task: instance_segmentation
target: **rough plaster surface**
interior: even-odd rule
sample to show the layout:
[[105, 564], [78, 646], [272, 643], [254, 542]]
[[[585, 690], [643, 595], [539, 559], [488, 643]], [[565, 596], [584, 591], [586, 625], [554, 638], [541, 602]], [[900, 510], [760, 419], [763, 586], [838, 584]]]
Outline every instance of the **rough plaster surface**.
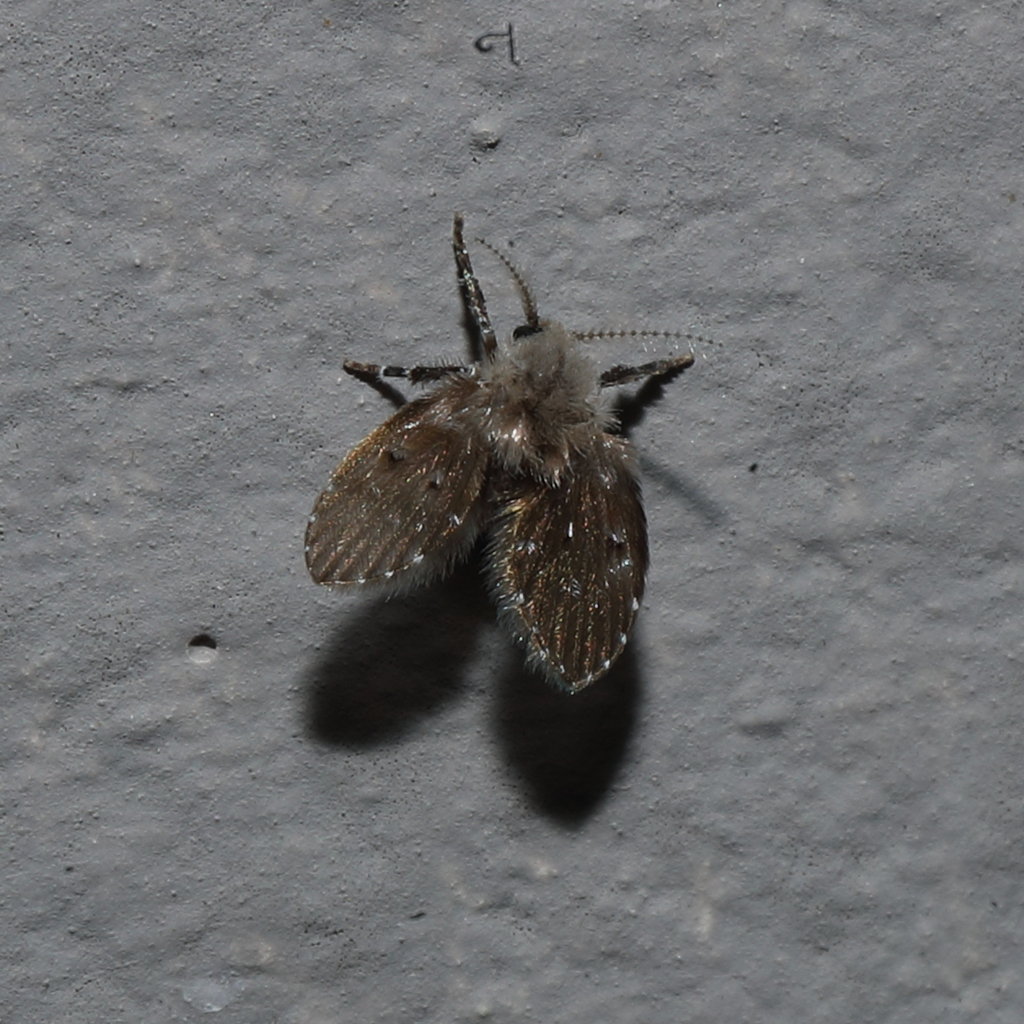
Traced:
[[[3, 332], [2, 651], [0, 1018], [6, 1021], [262, 1021], [1015, 1022], [1024, 1018], [1024, 756], [1021, 385], [1024, 72], [1020, 5], [634, 2], [482, 8], [468, 4], [133, 3], [8, 3], [0, 19], [0, 312]], [[336, 459], [389, 412], [376, 395], [339, 373], [342, 357], [410, 362], [466, 352], [448, 240], [453, 209], [523, 266], [544, 312], [574, 327], [631, 326], [699, 331], [698, 364], [648, 408], [631, 432], [644, 464], [654, 566], [635, 639], [616, 671], [578, 698], [563, 698], [529, 675], [495, 624], [476, 566], [398, 601], [315, 589], [301, 564], [303, 522]], [[516, 322], [506, 274], [482, 257], [478, 265], [505, 330]], [[513, 19], [522, 66], [471, 44]], [[204, 632], [217, 649], [188, 648]]]

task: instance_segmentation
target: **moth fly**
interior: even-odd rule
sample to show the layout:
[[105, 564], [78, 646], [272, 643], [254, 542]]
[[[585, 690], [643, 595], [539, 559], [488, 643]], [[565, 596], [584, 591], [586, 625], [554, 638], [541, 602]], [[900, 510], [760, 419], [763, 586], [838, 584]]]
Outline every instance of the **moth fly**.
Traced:
[[444, 572], [465, 556], [481, 534], [487, 533], [486, 563], [500, 619], [526, 650], [527, 660], [557, 686], [576, 693], [607, 672], [626, 645], [642, 597], [648, 560], [646, 521], [631, 446], [614, 432], [615, 414], [600, 392], [616, 385], [675, 375], [693, 364], [692, 352], [638, 365], [596, 370], [583, 345], [596, 337], [641, 335], [655, 332], [576, 333], [538, 315], [533, 296], [509, 259], [492, 249], [514, 278], [526, 320], [499, 346], [463, 237], [463, 217], [454, 215], [453, 246], [459, 284], [478, 341], [479, 357], [469, 365], [399, 367], [345, 361], [346, 372], [380, 389], [388, 377], [435, 385], [429, 393], [405, 404], [344, 457], [315, 503], [305, 534], [305, 560], [314, 582], [326, 585], [386, 582], [408, 586]]

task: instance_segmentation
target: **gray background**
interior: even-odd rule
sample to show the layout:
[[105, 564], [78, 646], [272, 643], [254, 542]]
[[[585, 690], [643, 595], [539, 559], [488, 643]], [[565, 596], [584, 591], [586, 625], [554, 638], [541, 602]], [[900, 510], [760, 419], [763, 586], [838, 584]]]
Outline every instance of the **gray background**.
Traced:
[[[0, 19], [2, 419], [2, 1020], [261, 1021], [1018, 1022], [1024, 1014], [1021, 484], [1024, 480], [1021, 390], [1024, 73], [1021, 4], [528, 3], [512, 8], [453, 3], [7, 3]], [[653, 566], [635, 639], [614, 673], [575, 699], [547, 690], [496, 626], [477, 565], [390, 603], [374, 592], [337, 596], [312, 586], [301, 559], [304, 521], [333, 464], [390, 409], [339, 369], [343, 358], [413, 362], [467, 352], [449, 244], [452, 210], [524, 268], [543, 312], [573, 327], [662, 328], [698, 332], [697, 365], [648, 406], [630, 432], [644, 463]], [[507, 273], [477, 246], [477, 265], [502, 332], [518, 322]], [[472, 40], [514, 21], [522, 66]], [[203, 631], [217, 651], [187, 647]]]

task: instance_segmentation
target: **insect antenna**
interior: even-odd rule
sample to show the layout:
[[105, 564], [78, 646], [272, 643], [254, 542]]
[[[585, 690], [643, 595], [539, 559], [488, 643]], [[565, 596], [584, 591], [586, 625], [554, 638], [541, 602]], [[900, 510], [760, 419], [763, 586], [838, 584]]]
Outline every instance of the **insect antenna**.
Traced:
[[489, 250], [503, 263], [515, 282], [526, 322], [514, 330], [513, 336], [520, 337], [534, 333], [538, 333], [541, 329], [540, 321], [533, 296], [520, 271], [504, 253], [482, 238], [478, 238], [474, 240]]
[[692, 352], [693, 343], [711, 344], [710, 339], [698, 334], [687, 332], [625, 329], [603, 330], [573, 331], [568, 332], [574, 339], [584, 342], [607, 339], [626, 338], [662, 338], [689, 341]]

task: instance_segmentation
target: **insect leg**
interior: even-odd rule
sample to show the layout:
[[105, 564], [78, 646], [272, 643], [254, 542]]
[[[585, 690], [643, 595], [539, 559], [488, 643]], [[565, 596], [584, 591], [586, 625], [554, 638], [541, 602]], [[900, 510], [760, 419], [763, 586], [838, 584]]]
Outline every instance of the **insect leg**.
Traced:
[[408, 368], [399, 366], [384, 366], [348, 360], [343, 365], [344, 370], [356, 378], [372, 384], [382, 382], [382, 378], [390, 377], [407, 379], [414, 384], [439, 380], [445, 377], [468, 372], [465, 366], [454, 364], [439, 366], [417, 366]]
[[414, 367], [384, 366], [354, 361], [345, 361], [343, 367], [346, 372], [371, 387], [397, 408], [403, 406], [408, 399], [386, 379], [389, 378], [405, 378], [414, 384], [438, 380], [468, 372], [467, 368], [457, 365], [438, 367]]
[[694, 357], [691, 352], [680, 356], [666, 358], [637, 366], [617, 365], [602, 372], [599, 381], [601, 387], [611, 387], [647, 378], [673, 376], [686, 369], [694, 363]]
[[469, 254], [463, 238], [463, 216], [457, 212], [454, 216], [453, 233], [453, 248], [458, 277], [466, 304], [479, 335], [485, 358], [489, 361], [493, 358], [497, 348], [496, 336], [488, 315], [482, 290], [472, 268]]

